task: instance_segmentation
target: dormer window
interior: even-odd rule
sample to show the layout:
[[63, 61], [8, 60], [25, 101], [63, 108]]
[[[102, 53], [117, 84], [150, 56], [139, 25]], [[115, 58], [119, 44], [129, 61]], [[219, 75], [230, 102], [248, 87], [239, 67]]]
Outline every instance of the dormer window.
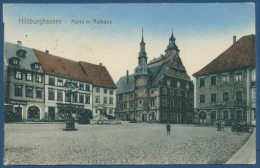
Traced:
[[25, 58], [25, 56], [27, 52], [25, 50], [21, 49], [16, 52], [17, 56], [24, 58]]
[[33, 63], [32, 62], [31, 67], [34, 69], [38, 69], [36, 70], [40, 69], [40, 64], [37, 62]]
[[9, 62], [10, 64], [15, 65], [19, 65], [19, 63], [20, 59], [16, 57], [14, 57], [10, 59]]

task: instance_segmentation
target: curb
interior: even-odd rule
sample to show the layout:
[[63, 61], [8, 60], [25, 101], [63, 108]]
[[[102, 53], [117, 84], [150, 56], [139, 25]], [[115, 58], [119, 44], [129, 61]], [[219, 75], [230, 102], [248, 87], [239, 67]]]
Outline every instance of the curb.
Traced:
[[[254, 146], [255, 153], [253, 154], [248, 154], [248, 155], [244, 153], [241, 152], [247, 148], [251, 148], [249, 147], [249, 143], [251, 143], [251, 141], [256, 141], [256, 129], [254, 129], [254, 130], [250, 137], [244, 145], [224, 164], [255, 164], [256, 162], [256, 142], [254, 142], [255, 148]], [[240, 162], [243, 160], [237, 159], [234, 158], [239, 157], [239, 155], [241, 155], [245, 158], [246, 155], [248, 157], [245, 159], [244, 160], [248, 161], [246, 162], [242, 162], [244, 163]], [[254, 155], [254, 161], [249, 161], [249, 159], [253, 157]]]

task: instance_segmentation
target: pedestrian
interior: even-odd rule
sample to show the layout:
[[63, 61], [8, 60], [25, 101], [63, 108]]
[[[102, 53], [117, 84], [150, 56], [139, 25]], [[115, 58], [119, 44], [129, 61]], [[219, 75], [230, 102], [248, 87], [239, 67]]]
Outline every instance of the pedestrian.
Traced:
[[221, 131], [221, 124], [219, 120], [218, 119], [217, 126], [217, 131]]
[[170, 135], [171, 125], [170, 127], [169, 121], [167, 125], [166, 124], [167, 135]]

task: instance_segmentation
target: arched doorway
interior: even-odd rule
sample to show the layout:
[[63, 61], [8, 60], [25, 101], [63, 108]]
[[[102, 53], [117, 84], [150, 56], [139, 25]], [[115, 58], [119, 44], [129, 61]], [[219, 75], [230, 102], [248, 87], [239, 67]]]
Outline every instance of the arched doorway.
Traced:
[[188, 124], [192, 123], [193, 119], [193, 117], [189, 112], [186, 116], [186, 123], [188, 123]]
[[144, 113], [142, 115], [142, 121], [145, 122], [147, 121], [147, 115], [148, 114]]
[[40, 119], [40, 109], [36, 106], [30, 106], [27, 111], [27, 119]]
[[126, 121], [130, 121], [130, 114], [128, 113], [126, 113]]
[[157, 119], [155, 117], [155, 112], [151, 111], [148, 115], [148, 119], [149, 121]]
[[206, 124], [206, 113], [207, 112], [203, 111], [199, 113], [199, 120], [200, 124]]

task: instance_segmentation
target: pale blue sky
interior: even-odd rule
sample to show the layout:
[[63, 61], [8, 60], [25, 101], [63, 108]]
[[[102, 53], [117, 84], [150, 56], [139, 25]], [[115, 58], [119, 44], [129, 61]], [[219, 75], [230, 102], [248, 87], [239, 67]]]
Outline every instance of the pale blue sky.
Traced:
[[[238, 39], [245, 35], [255, 34], [255, 8], [254, 4], [246, 3], [227, 3], [189, 4], [174, 3], [170, 4], [5, 4], [3, 9], [5, 28], [5, 41], [16, 43], [17, 40], [21, 40], [25, 46], [43, 50], [48, 49], [52, 54], [62, 56], [70, 59], [86, 61], [97, 64], [101, 62], [106, 66], [115, 82], [124, 74], [127, 69], [132, 73], [137, 64], [137, 59], [141, 37], [141, 29], [144, 28], [144, 36], [148, 60], [150, 60], [164, 53], [172, 30], [173, 29], [177, 44], [180, 50], [180, 55], [187, 70], [189, 75], [193, 74], [204, 66], [229, 47], [232, 43], [232, 36], [236, 35]], [[19, 18], [43, 19], [58, 19], [62, 20], [62, 25], [31, 25], [19, 24]], [[99, 19], [112, 21], [112, 25], [71, 25], [71, 19], [81, 20], [80, 19], [88, 20]]]

